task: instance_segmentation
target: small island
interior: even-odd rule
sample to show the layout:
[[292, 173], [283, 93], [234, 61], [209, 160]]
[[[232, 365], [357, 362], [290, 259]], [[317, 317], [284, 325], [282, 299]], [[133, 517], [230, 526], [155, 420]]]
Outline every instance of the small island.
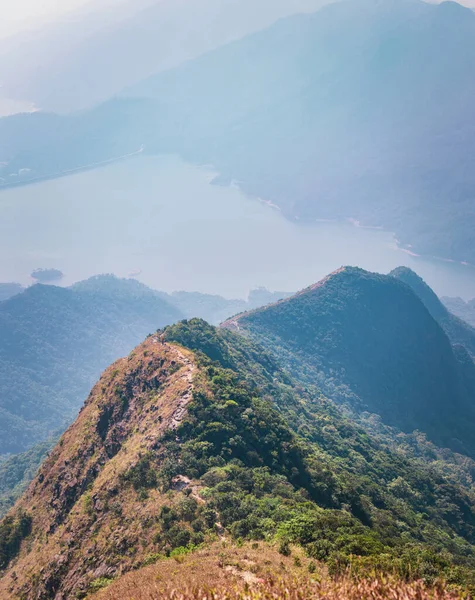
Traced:
[[39, 283], [50, 283], [54, 282], [59, 281], [63, 279], [64, 275], [62, 271], [55, 269], [44, 269], [40, 268], [35, 270], [31, 273], [31, 277]]

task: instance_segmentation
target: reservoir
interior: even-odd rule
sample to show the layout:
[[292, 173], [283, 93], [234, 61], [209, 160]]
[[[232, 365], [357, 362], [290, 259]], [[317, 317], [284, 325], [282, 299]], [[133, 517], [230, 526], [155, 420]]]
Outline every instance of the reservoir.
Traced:
[[211, 183], [216, 174], [210, 169], [192, 166], [173, 156], [155, 157], [142, 155], [100, 168], [26, 186], [0, 191], [0, 282], [15, 281], [25, 284], [31, 283], [30, 274], [36, 268], [56, 268], [64, 273], [64, 285], [101, 273], [113, 273], [122, 277], [133, 276], [153, 288], [165, 291], [186, 290], [219, 294], [229, 297], [245, 297], [251, 288], [264, 286], [272, 290], [295, 291], [316, 281], [342, 265], [353, 265], [384, 274], [400, 264], [412, 267], [440, 295], [475, 297], [475, 269], [464, 265], [410, 255], [398, 248], [393, 234], [380, 230], [359, 228], [349, 223], [317, 223], [303, 226], [283, 218], [278, 210], [257, 199], [248, 197], [235, 186], [223, 187]]

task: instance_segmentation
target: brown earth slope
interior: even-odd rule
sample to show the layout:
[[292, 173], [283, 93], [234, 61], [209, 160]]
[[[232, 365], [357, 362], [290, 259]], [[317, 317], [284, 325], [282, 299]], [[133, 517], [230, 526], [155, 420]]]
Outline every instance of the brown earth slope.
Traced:
[[23, 544], [18, 557], [0, 579], [0, 598], [59, 599], [82, 598], [92, 580], [107, 576], [114, 576], [140, 563], [146, 550], [153, 548], [154, 530], [149, 518], [158, 512], [165, 498], [156, 490], [151, 490], [147, 502], [142, 502], [131, 486], [120, 485], [126, 476], [151, 449], [160, 456], [160, 438], [166, 430], [175, 429], [180, 422], [192, 397], [193, 380], [197, 370], [192, 353], [161, 341], [157, 336], [151, 336], [131, 354], [108, 368], [92, 391], [76, 422], [67, 430], [26, 493], [10, 514], [14, 519], [24, 511], [31, 520], [31, 533]]

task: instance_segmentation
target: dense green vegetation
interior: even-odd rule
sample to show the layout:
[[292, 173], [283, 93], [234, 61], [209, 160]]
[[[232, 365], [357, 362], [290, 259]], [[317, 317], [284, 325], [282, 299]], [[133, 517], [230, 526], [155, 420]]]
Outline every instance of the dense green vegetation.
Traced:
[[39, 443], [23, 453], [14, 455], [0, 462], [0, 519], [12, 507], [14, 503], [22, 494], [35, 475], [40, 465], [53, 447], [57, 440], [57, 436]]
[[[268, 539], [275, 537], [281, 540], [283, 552], [289, 542], [303, 544], [309, 556], [327, 561], [334, 573], [351, 563], [355, 569], [374, 567], [392, 570], [405, 577], [420, 576], [430, 580], [441, 575], [456, 583], [469, 581], [474, 565], [475, 518], [473, 493], [445, 477], [440, 470], [394, 452], [349, 420], [314, 390], [298, 388], [276, 365], [272, 358], [251, 342], [226, 330], [218, 330], [196, 319], [166, 328], [163, 337], [197, 351], [206, 380], [196, 387], [188, 416], [176, 433], [170, 433], [164, 438], [166, 459], [161, 467], [155, 466], [153, 452], [130, 473], [130, 479], [138, 493], [151, 487], [169, 488], [177, 475], [201, 479], [207, 511], [214, 510], [220, 523], [237, 538]], [[191, 534], [176, 514], [173, 534], [161, 537], [162, 551], [170, 551], [174, 546], [198, 542], [201, 537], [193, 537], [192, 531], [207, 531], [204, 508], [190, 501]]]
[[[366, 411], [380, 415], [385, 423], [409, 433], [417, 429], [422, 431], [437, 445], [474, 457], [475, 449], [472, 424], [475, 417], [475, 365], [463, 346], [452, 347], [447, 335], [409, 286], [394, 277], [369, 273], [357, 268], [343, 268], [321, 282], [278, 304], [243, 314], [225, 325], [248, 334], [263, 345], [301, 382], [320, 386], [325, 395], [359, 413]], [[467, 334], [471, 335], [471, 329], [460, 322]]]
[[5, 517], [0, 523], [0, 570], [6, 567], [10, 561], [14, 558], [19, 551], [21, 542], [31, 531], [31, 518], [26, 512], [18, 511], [16, 514]]

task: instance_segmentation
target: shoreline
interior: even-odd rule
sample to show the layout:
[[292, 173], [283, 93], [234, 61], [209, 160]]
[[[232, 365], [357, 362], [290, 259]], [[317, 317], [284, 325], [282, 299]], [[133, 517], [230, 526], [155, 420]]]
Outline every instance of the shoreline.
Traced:
[[227, 180], [218, 172], [216, 177], [210, 183], [224, 187], [237, 188], [248, 197], [268, 206], [273, 209], [278, 211], [283, 217], [293, 222], [303, 225], [345, 224], [353, 227], [357, 229], [361, 229], [389, 234], [393, 237], [396, 249], [414, 258], [424, 260], [431, 260], [456, 265], [473, 269], [475, 275], [475, 264], [464, 260], [457, 260], [430, 254], [426, 254], [422, 252], [418, 253], [413, 250], [413, 244], [402, 244], [397, 237], [396, 232], [387, 229], [382, 225], [363, 225], [360, 220], [350, 217], [327, 219], [329, 218], [319, 218], [302, 220], [297, 216], [290, 218], [286, 216], [281, 207], [270, 200], [248, 193], [244, 188], [240, 186], [240, 182], [236, 180]]
[[[300, 225], [317, 225], [332, 224], [349, 225], [355, 228], [385, 233], [391, 235], [396, 249], [416, 259], [431, 260], [441, 263], [451, 264], [475, 270], [475, 264], [464, 260], [458, 260], [420, 252], [414, 252], [412, 244], [402, 244], [398, 238], [397, 234], [381, 225], [365, 225], [359, 220], [353, 217], [335, 218], [319, 218], [302, 220], [297, 216], [289, 218], [278, 204], [259, 196], [250, 193], [242, 186], [242, 182], [223, 175], [211, 164], [195, 164], [179, 157], [186, 163], [199, 169], [207, 174], [208, 184], [216, 186], [238, 190], [247, 197], [268, 207], [272, 210], [277, 211], [286, 219]], [[94, 163], [84, 165], [53, 174], [41, 176], [27, 180], [4, 183], [0, 183], [0, 199], [2, 190], [9, 190], [19, 187], [31, 185], [65, 177], [107, 166], [116, 163], [144, 154], [145, 150], [143, 145], [139, 149], [133, 152]], [[165, 154], [149, 154], [158, 158], [171, 155]]]
[[145, 151], [143, 145], [140, 149], [131, 153], [108, 159], [94, 163], [84, 165], [49, 175], [40, 176], [26, 180], [20, 181], [19, 180], [5, 183], [0, 183], [0, 194], [2, 190], [9, 190], [13, 188], [31, 185], [48, 181], [58, 179], [79, 173], [84, 172], [105, 166], [125, 160], [141, 154]]

